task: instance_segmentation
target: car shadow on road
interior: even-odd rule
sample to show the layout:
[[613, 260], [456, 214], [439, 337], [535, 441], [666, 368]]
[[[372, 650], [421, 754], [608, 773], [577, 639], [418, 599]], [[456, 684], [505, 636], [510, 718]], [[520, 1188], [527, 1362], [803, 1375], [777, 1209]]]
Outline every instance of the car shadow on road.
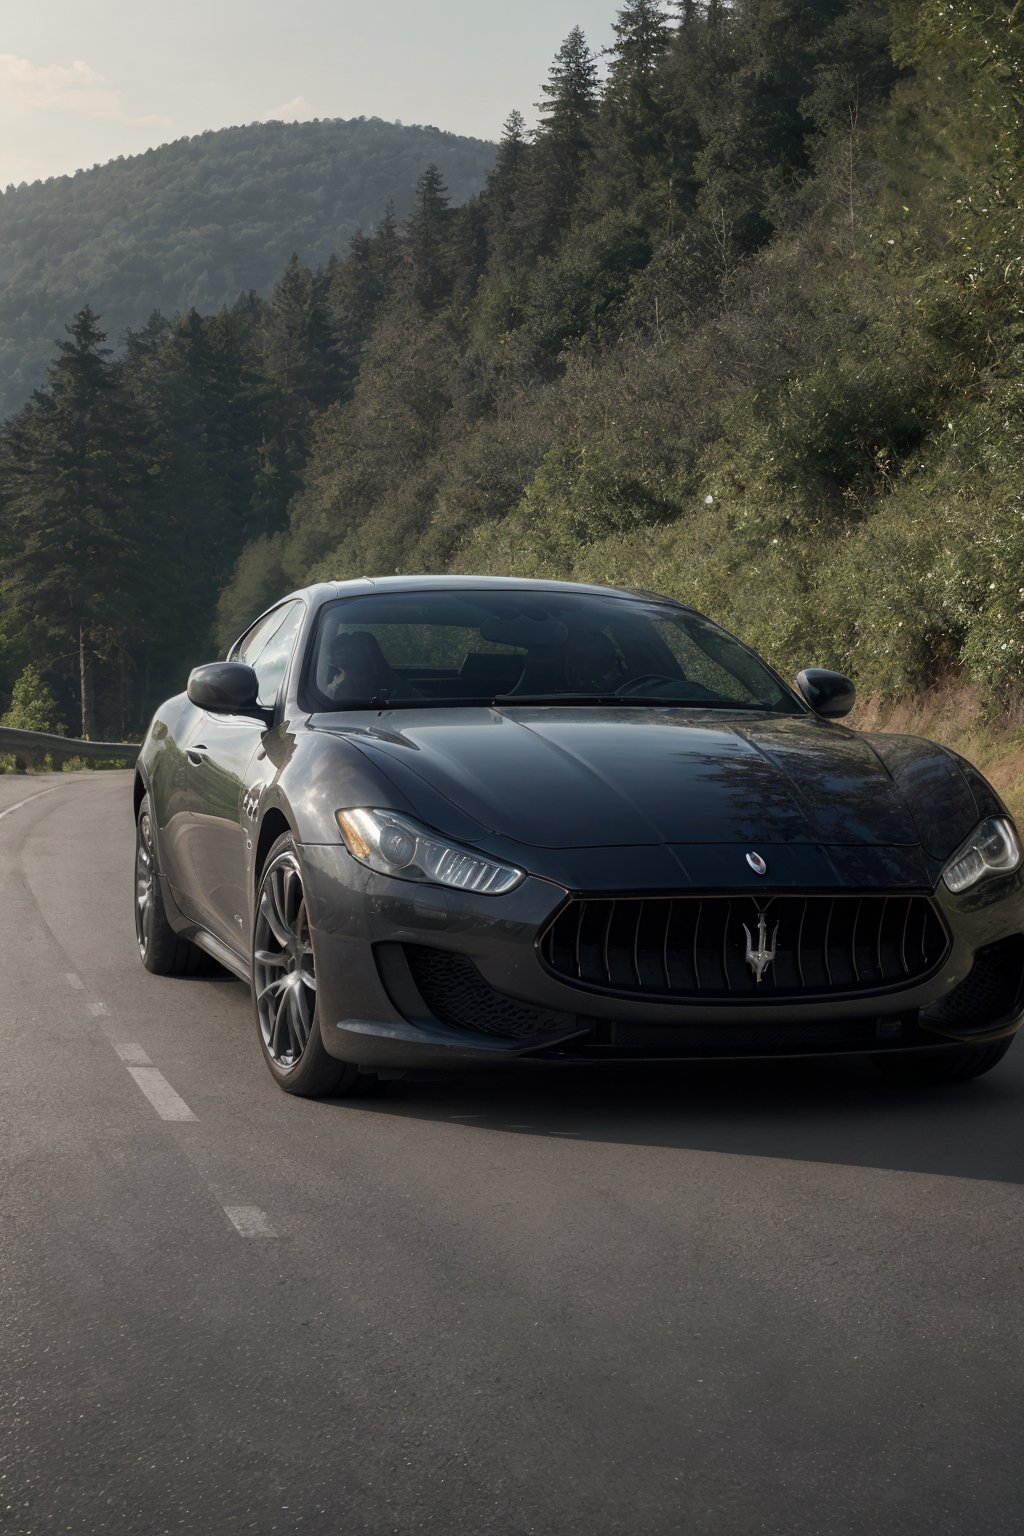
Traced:
[[964, 1084], [919, 1090], [897, 1089], [882, 1083], [868, 1062], [853, 1060], [579, 1068], [507, 1067], [500, 1072], [406, 1077], [377, 1098], [337, 1101], [379, 1115], [461, 1124], [486, 1130], [612, 1144], [678, 1148], [738, 1155], [840, 1164], [1017, 1183], [1024, 1182], [1024, 1045], [1018, 1045], [1006, 1062], [989, 1075]]

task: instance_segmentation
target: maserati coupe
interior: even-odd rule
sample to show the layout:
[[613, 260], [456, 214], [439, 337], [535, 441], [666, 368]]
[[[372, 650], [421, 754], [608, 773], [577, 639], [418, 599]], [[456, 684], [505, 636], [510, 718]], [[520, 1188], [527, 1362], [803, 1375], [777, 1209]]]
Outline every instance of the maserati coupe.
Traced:
[[354, 1092], [412, 1069], [522, 1062], [573, 1063], [865, 1055], [900, 1084], [975, 1078], [1003, 1058], [1024, 1015], [1024, 878], [1020, 840], [1006, 808], [980, 773], [957, 754], [922, 738], [856, 731], [839, 722], [855, 703], [852, 682], [835, 672], [809, 667], [791, 685], [731, 633], [677, 601], [650, 593], [548, 581], [458, 577], [397, 577], [318, 584], [289, 595], [255, 620], [223, 660], [195, 668], [184, 693], [160, 706], [146, 734], [135, 777], [135, 925], [142, 964], [157, 974], [192, 974], [215, 961], [250, 985], [257, 1039], [271, 1073], [285, 1091], [308, 1096]]

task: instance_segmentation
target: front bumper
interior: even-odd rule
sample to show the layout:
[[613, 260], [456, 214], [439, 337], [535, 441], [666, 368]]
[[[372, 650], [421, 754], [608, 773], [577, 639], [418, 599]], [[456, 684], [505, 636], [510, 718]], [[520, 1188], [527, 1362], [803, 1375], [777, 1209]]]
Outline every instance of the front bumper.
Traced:
[[917, 1050], [994, 1039], [1013, 1033], [1024, 1020], [1024, 882], [1019, 871], [956, 899], [940, 885], [933, 898], [952, 939], [938, 972], [909, 987], [794, 1001], [662, 1001], [598, 993], [552, 975], [542, 962], [538, 938], [567, 896], [566, 885], [532, 876], [505, 897], [486, 897], [381, 877], [362, 867], [339, 846], [305, 845], [302, 857], [316, 944], [321, 1032], [330, 1054], [367, 1068], [397, 1069], [492, 1064], [512, 1059], [555, 1062], [748, 1059]]

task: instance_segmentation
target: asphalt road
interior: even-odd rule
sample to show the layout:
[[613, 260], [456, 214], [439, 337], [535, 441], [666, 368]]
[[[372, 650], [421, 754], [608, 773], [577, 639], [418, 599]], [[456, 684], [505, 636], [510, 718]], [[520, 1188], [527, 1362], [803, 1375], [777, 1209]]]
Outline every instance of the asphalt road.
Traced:
[[1021, 1181], [1024, 1174], [1024, 1044], [987, 1080], [909, 1096], [881, 1087], [863, 1065], [555, 1073], [401, 1081], [383, 1100], [308, 1103], [282, 1095], [261, 1063], [245, 989], [234, 980], [159, 980], [142, 971], [132, 937], [130, 775], [101, 773], [0, 779], [0, 1529], [14, 1533], [444, 1533], [563, 1536], [811, 1536], [1019, 1532], [1024, 1518]]

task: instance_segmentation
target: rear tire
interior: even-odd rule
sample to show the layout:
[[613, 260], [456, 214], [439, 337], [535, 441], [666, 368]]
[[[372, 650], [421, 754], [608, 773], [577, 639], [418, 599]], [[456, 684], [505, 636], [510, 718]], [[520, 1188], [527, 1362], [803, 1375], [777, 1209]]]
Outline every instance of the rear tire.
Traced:
[[958, 1083], [980, 1076], [993, 1068], [1003, 1059], [1013, 1042], [1014, 1035], [993, 1042], [956, 1048], [944, 1048], [939, 1051], [874, 1056], [873, 1062], [876, 1069], [886, 1081], [902, 1087], [926, 1086]]
[[308, 918], [303, 880], [294, 839], [285, 833], [271, 847], [259, 883], [253, 929], [252, 994], [259, 1040], [266, 1064], [278, 1085], [287, 1093], [310, 1098], [358, 1093], [364, 1080], [356, 1066], [336, 1059], [327, 1052], [321, 1036], [317, 1000], [314, 934]]
[[167, 918], [159, 876], [150, 797], [147, 792], [140, 804], [136, 821], [135, 888], [135, 922], [136, 936], [143, 965], [152, 973], [160, 975], [192, 976], [212, 974], [217, 964], [202, 950], [176, 933]]

